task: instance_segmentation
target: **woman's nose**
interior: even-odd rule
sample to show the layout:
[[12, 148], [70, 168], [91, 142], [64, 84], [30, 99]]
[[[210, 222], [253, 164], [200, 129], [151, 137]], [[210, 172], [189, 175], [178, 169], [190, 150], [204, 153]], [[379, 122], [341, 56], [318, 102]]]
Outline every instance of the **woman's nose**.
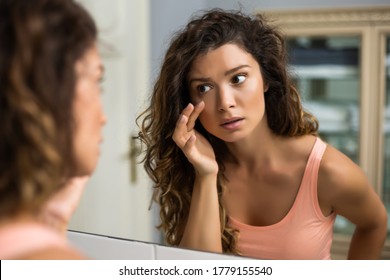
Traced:
[[220, 87], [218, 93], [219, 100], [218, 105], [218, 110], [221, 111], [226, 111], [230, 109], [230, 108], [234, 108], [236, 106], [234, 93], [231, 89]]

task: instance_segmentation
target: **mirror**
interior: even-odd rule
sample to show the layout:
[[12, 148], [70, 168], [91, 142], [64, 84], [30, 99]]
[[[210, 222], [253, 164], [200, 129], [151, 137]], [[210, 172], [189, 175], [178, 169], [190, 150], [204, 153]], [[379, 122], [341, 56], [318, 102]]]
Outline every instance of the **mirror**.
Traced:
[[[108, 122], [105, 128], [101, 158], [97, 169], [89, 183], [80, 205], [70, 224], [70, 229], [123, 238], [162, 244], [162, 237], [155, 227], [159, 222], [159, 214], [155, 204], [149, 212], [152, 189], [150, 181], [140, 164], [134, 164], [134, 158], [130, 161], [128, 155], [129, 151], [136, 152], [137, 147], [131, 144], [131, 136], [136, 133], [135, 118], [143, 109], [154, 81], [158, 73], [161, 61], [168, 43], [173, 33], [184, 25], [194, 12], [215, 7], [227, 9], [241, 9], [237, 1], [224, 1], [220, 0], [190, 1], [170, 0], [158, 1], [146, 0], [142, 1], [130, 0], [100, 1], [79, 0], [93, 15], [99, 26], [101, 41], [101, 50], [106, 70], [103, 99]], [[325, 13], [310, 18], [310, 13], [290, 13], [280, 14], [272, 12], [274, 16], [282, 18], [281, 22], [287, 23], [286, 34], [292, 38], [300, 39], [294, 44], [302, 43], [301, 39], [320, 34], [325, 38], [332, 36], [341, 36], [344, 40], [334, 39], [332, 44], [360, 44], [359, 38], [367, 38], [367, 28], [362, 26], [364, 20], [376, 19], [362, 14], [362, 20], [357, 13], [357, 21], [344, 22], [344, 27], [337, 23], [337, 15], [333, 12], [332, 23]], [[362, 110], [361, 133], [355, 135], [360, 142], [359, 155], [360, 164], [367, 172], [370, 180], [375, 183], [381, 181], [376, 176], [378, 153], [363, 147], [377, 147], [367, 135], [379, 135], [379, 133], [365, 133], [370, 130], [369, 124], [374, 122], [369, 113], [376, 110], [366, 106]], [[307, 1], [297, 1], [290, 3], [279, 1], [251, 1], [239, 1], [244, 3], [241, 8], [244, 12], [260, 12], [282, 8], [318, 8], [318, 4], [314, 3], [309, 7]], [[344, 258], [348, 247], [348, 240], [336, 236], [337, 254], [332, 258]], [[357, 3], [385, 5], [387, 1], [375, 0], [364, 0]], [[364, 81], [366, 91], [380, 82], [374, 81]], [[327, 3], [328, 7], [340, 7], [341, 2], [334, 0]], [[301, 81], [302, 86], [306, 84], [315, 85], [316, 83]], [[363, 44], [371, 43], [363, 39], [361, 49], [366, 49]], [[311, 25], [304, 24], [306, 19], [312, 20]], [[360, 69], [366, 69], [370, 69], [362, 65]], [[361, 94], [362, 99], [369, 95]], [[349, 13], [344, 9], [344, 15]], [[363, 73], [362, 77], [369, 76]]]

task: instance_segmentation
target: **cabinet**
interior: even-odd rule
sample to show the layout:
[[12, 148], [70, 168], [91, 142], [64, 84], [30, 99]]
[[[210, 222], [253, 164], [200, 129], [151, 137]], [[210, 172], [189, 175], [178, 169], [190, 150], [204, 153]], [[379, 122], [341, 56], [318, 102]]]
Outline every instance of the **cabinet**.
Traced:
[[[322, 138], [347, 155], [364, 170], [372, 186], [384, 202], [390, 217], [390, 24], [390, 6], [384, 7], [291, 11], [270, 11], [265, 14], [275, 25], [279, 26], [286, 36], [290, 62], [290, 71], [302, 96], [303, 106], [319, 119], [319, 133]], [[347, 251], [353, 228], [349, 221], [342, 218], [337, 218], [334, 229], [335, 236], [332, 252], [332, 258], [346, 258]], [[382, 257], [390, 260], [390, 223], [388, 223], [388, 236]]]

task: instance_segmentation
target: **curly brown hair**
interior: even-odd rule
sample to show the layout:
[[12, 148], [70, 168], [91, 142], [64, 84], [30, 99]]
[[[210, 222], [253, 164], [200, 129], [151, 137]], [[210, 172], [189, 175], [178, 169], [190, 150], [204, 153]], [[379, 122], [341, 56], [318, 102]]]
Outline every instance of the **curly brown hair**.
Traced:
[[[195, 175], [194, 169], [182, 152], [172, 139], [173, 134], [178, 117], [190, 101], [187, 77], [193, 61], [200, 55], [228, 43], [234, 43], [252, 55], [259, 64], [263, 78], [268, 87], [265, 97], [265, 103], [268, 125], [275, 134], [289, 137], [317, 133], [318, 123], [316, 119], [302, 108], [300, 97], [294, 86], [287, 69], [287, 52], [285, 46], [285, 39], [275, 26], [271, 26], [263, 15], [248, 16], [238, 11], [226, 11], [219, 9], [213, 9], [190, 21], [173, 39], [163, 61], [160, 74], [155, 84], [149, 106], [137, 119], [140, 129], [139, 137], [147, 150], [143, 159], [145, 169], [154, 182], [154, 186], [158, 192], [157, 199], [160, 205], [160, 215], [162, 222], [160, 226], [163, 230], [168, 244], [176, 245], [180, 243], [188, 215]], [[195, 128], [210, 141], [214, 149], [219, 167], [217, 186], [218, 189], [223, 251], [227, 253], [238, 253], [236, 247], [237, 235], [234, 229], [228, 227], [228, 220], [224, 207], [221, 203], [221, 197], [223, 192], [224, 172], [224, 163], [228, 154], [224, 142], [210, 134], [202, 126], [198, 120]]]
[[9, 217], [20, 212], [38, 210], [45, 200], [60, 188], [64, 179], [73, 174], [72, 138], [73, 128], [72, 111], [76, 79], [75, 64], [96, 41], [97, 31], [94, 21], [83, 7], [71, 0], [0, 0], [0, 145], [0, 218]]

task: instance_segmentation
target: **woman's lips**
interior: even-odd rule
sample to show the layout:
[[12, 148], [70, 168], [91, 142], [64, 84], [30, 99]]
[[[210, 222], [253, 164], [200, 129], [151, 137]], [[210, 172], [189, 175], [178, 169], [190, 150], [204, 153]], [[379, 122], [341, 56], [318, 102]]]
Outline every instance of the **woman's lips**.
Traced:
[[241, 125], [244, 119], [242, 118], [232, 118], [230, 119], [224, 120], [224, 122], [220, 125], [225, 129], [230, 130], [234, 130], [238, 129]]

